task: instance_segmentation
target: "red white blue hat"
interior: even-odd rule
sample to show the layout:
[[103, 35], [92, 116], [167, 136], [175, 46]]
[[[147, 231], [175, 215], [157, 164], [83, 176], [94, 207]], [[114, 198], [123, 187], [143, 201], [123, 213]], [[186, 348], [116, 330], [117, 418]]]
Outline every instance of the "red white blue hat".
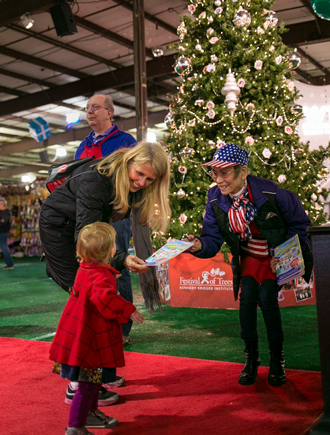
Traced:
[[208, 162], [203, 164], [203, 166], [210, 166], [214, 167], [223, 168], [231, 167], [237, 165], [247, 166], [249, 157], [248, 152], [244, 149], [239, 147], [234, 143], [228, 143], [220, 147], [214, 154], [212, 160]]

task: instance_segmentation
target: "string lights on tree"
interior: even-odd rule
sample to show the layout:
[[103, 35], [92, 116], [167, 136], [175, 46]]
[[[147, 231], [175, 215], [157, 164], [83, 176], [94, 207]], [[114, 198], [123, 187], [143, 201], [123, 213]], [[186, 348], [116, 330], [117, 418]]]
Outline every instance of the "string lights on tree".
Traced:
[[[298, 104], [299, 94], [294, 85], [295, 70], [302, 63], [299, 54], [283, 44], [280, 34], [285, 30], [272, 8], [274, 0], [187, 0], [187, 14], [182, 16], [178, 31], [180, 42], [172, 47], [179, 53], [173, 69], [178, 73], [177, 83], [178, 92], [171, 100], [166, 122], [170, 133], [168, 141], [170, 156], [173, 185], [171, 196], [172, 219], [169, 233], [165, 235], [179, 238], [188, 233], [199, 233], [206, 201], [206, 195], [212, 180], [202, 168], [201, 164], [211, 159], [219, 144], [234, 142], [247, 149], [250, 154], [249, 170], [256, 175], [269, 178], [298, 194], [313, 223], [320, 223], [323, 219], [321, 197], [327, 194], [324, 189], [320, 191], [319, 181], [327, 177], [327, 170], [323, 163], [324, 159], [330, 156], [330, 148], [309, 152], [309, 146], [300, 142], [296, 128], [303, 115], [303, 108]], [[312, 200], [312, 194], [317, 195], [317, 202]]]

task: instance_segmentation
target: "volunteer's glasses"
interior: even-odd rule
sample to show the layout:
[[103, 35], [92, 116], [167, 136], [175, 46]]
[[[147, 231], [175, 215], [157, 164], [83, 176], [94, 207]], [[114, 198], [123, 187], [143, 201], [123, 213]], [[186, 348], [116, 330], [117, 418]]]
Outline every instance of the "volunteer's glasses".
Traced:
[[210, 170], [208, 173], [209, 176], [213, 179], [217, 179], [219, 177], [223, 178], [221, 179], [226, 179], [228, 178], [230, 174], [234, 172], [234, 169], [232, 169], [232, 170], [216, 172], [214, 170]]
[[88, 112], [89, 109], [91, 109], [93, 113], [94, 113], [98, 111], [102, 108], [108, 110], [110, 110], [106, 108], [106, 107], [95, 104], [91, 104], [93, 105], [87, 105], [84, 109], [85, 112]]

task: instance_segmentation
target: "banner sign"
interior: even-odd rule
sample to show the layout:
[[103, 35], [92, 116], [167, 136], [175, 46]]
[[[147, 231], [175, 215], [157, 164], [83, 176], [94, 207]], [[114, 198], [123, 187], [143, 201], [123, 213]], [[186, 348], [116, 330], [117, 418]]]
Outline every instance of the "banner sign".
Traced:
[[[222, 253], [217, 254], [214, 258], [206, 259], [199, 259], [187, 253], [183, 253], [177, 257], [170, 260], [156, 267], [156, 271], [159, 283], [162, 303], [175, 307], [215, 308], [232, 309], [239, 309], [239, 301], [235, 301], [233, 290], [233, 278], [231, 266], [224, 261]], [[310, 282], [308, 285], [301, 276], [285, 284], [279, 293], [279, 303], [281, 307], [316, 304], [314, 285], [313, 274]]]

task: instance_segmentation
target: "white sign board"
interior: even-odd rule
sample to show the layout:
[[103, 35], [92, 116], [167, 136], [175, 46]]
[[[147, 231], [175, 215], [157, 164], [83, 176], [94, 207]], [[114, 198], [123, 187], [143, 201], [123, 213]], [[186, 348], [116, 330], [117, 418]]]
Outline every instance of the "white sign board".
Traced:
[[310, 150], [318, 149], [320, 145], [327, 146], [330, 141], [330, 85], [324, 86], [317, 86], [305, 84], [297, 81], [295, 85], [302, 95], [302, 98], [301, 98], [295, 102], [303, 106], [304, 117], [300, 122], [298, 128], [298, 133], [300, 138], [303, 143], [310, 142]]

